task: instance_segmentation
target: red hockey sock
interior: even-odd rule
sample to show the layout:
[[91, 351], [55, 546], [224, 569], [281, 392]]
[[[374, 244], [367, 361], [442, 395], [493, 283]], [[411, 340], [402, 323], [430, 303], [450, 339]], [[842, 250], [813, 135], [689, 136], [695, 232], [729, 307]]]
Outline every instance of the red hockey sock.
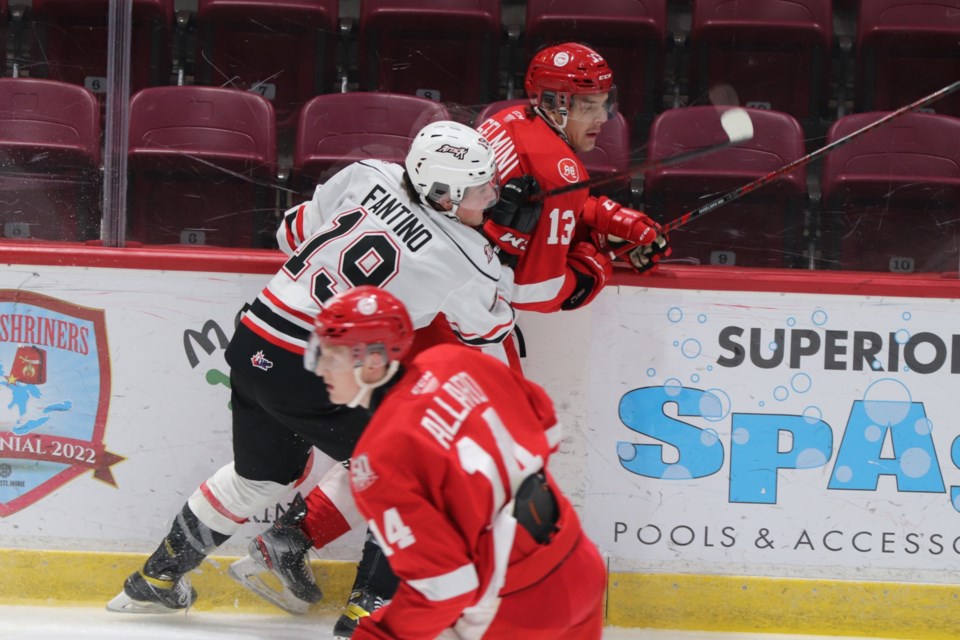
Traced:
[[300, 527], [311, 539], [315, 548], [320, 549], [349, 531], [351, 527], [338, 508], [320, 488], [315, 488], [306, 498], [307, 514]]

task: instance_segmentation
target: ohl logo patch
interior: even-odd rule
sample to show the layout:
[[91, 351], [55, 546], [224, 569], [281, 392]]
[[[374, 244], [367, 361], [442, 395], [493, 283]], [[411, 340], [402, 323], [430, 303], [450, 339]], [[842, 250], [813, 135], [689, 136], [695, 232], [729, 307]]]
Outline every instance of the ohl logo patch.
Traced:
[[74, 478], [92, 469], [94, 478], [116, 487], [110, 467], [125, 458], [105, 450], [104, 435], [109, 405], [111, 375], [104, 314], [102, 310], [78, 306], [55, 298], [25, 291], [0, 289], [0, 517], [6, 517], [38, 501]]

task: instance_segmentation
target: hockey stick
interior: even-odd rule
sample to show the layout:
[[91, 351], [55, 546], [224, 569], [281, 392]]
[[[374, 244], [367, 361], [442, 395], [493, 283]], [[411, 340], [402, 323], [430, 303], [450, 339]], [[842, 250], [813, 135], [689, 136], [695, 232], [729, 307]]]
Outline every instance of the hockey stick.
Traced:
[[[960, 89], [960, 80], [951, 84], [896, 110], [889, 113], [876, 121], [848, 134], [749, 183], [737, 188], [710, 202], [694, 210], [687, 212], [662, 226], [662, 232], [666, 233], [679, 228], [700, 217], [730, 202], [740, 198], [769, 183], [792, 170], [805, 165], [839, 147], [848, 143], [866, 133], [881, 126], [906, 113], [923, 107], [951, 94]], [[636, 248], [638, 244], [632, 244], [619, 249], [613, 253], [614, 258], [619, 257]]]
[[632, 166], [625, 172], [586, 180], [574, 183], [532, 196], [531, 201], [536, 202], [541, 201], [546, 198], [572, 191], [604, 185], [623, 180], [630, 175], [685, 162], [751, 139], [753, 135], [753, 125], [748, 113], [740, 108], [733, 108], [723, 112], [720, 118], [722, 128], [727, 137], [725, 141], [665, 158], [645, 161]]

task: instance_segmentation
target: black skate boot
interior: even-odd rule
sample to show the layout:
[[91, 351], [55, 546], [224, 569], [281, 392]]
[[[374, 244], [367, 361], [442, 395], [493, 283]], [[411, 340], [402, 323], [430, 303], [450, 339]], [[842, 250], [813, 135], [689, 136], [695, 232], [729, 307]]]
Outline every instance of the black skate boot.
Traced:
[[386, 601], [368, 588], [362, 588], [352, 592], [345, 609], [335, 624], [333, 634], [335, 638], [351, 638], [359, 623], [361, 618], [368, 616], [384, 605]]
[[[316, 584], [312, 571], [307, 562], [307, 553], [313, 544], [299, 526], [306, 515], [306, 504], [301, 495], [297, 494], [290, 507], [271, 528], [253, 540], [248, 547], [248, 556], [232, 564], [228, 571], [230, 576], [271, 603], [292, 614], [299, 615], [306, 613], [310, 606], [322, 599], [322, 593]], [[276, 581], [263, 579], [268, 573], [279, 579], [281, 589], [273, 588]]]
[[186, 504], [175, 520], [170, 532], [142, 568], [128, 577], [121, 592], [107, 604], [106, 610], [125, 613], [169, 613], [189, 608], [198, 597], [185, 575], [196, 568], [214, 548], [225, 541], [229, 537], [212, 530], [198, 520]]

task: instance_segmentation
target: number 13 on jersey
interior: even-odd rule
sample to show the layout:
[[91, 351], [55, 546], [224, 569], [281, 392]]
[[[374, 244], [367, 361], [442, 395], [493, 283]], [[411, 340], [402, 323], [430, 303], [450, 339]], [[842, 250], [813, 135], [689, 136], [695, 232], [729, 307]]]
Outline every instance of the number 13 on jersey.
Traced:
[[565, 210], [561, 212], [558, 208], [554, 208], [549, 214], [550, 222], [550, 233], [548, 237], [547, 244], [552, 245], [569, 245], [571, 241], [576, 222], [575, 216], [572, 210]]

